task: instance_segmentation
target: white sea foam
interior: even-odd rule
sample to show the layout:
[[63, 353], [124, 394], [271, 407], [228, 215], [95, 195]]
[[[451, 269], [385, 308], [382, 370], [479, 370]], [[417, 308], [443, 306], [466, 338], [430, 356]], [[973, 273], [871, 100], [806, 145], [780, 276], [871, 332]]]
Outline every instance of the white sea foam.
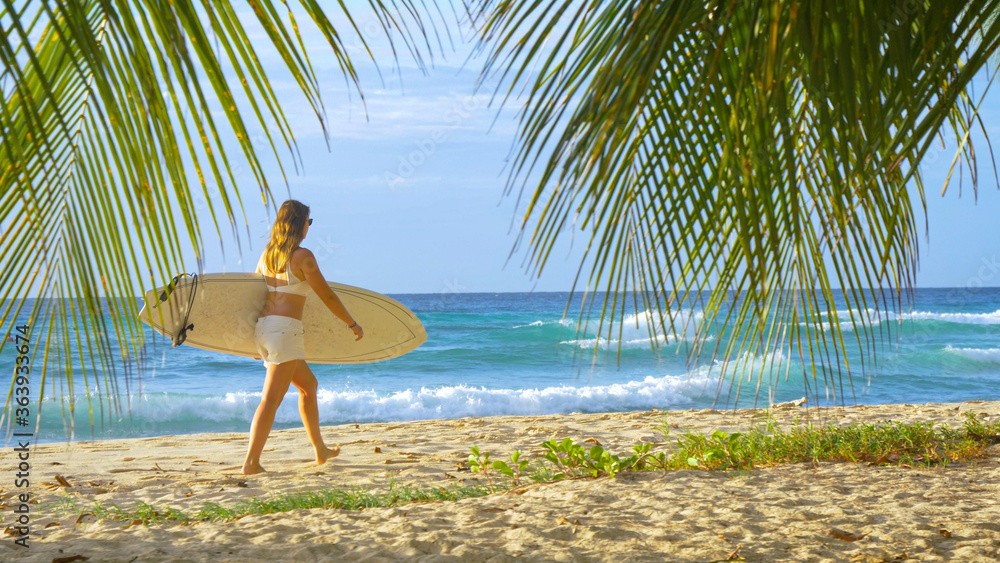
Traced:
[[[844, 310], [834, 310], [840, 318], [849, 318], [852, 313], [857, 318], [862, 318], [867, 315], [868, 316], [875, 317], [878, 311], [874, 309], [865, 309], [865, 315], [861, 315], [861, 310], [857, 309], [848, 309]], [[829, 312], [825, 311], [819, 311], [820, 316], [828, 317], [831, 316]]]
[[566, 318], [556, 320], [548, 321], [537, 320], [527, 324], [521, 325], [516, 325], [512, 328], [517, 328], [532, 327], [541, 326], [551, 324], [558, 324], [565, 327], [573, 326], [575, 323], [574, 319]]
[[[959, 324], [968, 324], [987, 325], [1000, 324], [1000, 310], [986, 313], [963, 313], [916, 311], [898, 314], [892, 311], [877, 311], [873, 309], [869, 309], [863, 312], [856, 309], [838, 311], [839, 324], [842, 331], [854, 330], [849, 316], [853, 312], [859, 324], [863, 323], [872, 326], [876, 326], [883, 320], [925, 321], [929, 320]], [[832, 326], [830, 322], [824, 321], [821, 325], [823, 329], [828, 331]], [[825, 312], [820, 312], [820, 317], [829, 318], [829, 314]], [[799, 326], [807, 326], [803, 321]], [[813, 326], [819, 328], [815, 323]]]
[[[692, 379], [708, 381], [718, 384], [720, 375], [724, 374], [728, 383], [723, 384], [725, 389], [731, 386], [734, 393], [736, 384], [742, 386], [741, 397], [754, 396], [757, 392], [757, 386], [760, 381], [760, 397], [773, 404], [775, 398], [773, 394], [777, 387], [783, 385], [786, 374], [791, 374], [790, 380], [801, 373], [801, 363], [788, 357], [778, 349], [770, 353], [753, 355], [746, 353], [727, 361], [715, 360], [712, 365], [701, 365], [691, 372]], [[796, 381], [795, 386], [802, 385]], [[714, 388], [708, 392], [715, 392]]]
[[957, 348], [947, 345], [944, 350], [949, 353], [956, 354], [965, 358], [988, 363], [1000, 363], [1000, 348]]
[[[701, 396], [709, 383], [709, 377], [670, 376], [656, 377], [650, 376], [641, 381], [577, 387], [563, 385], [538, 389], [491, 389], [461, 385], [436, 388], [409, 389], [386, 395], [368, 391], [319, 391], [318, 396], [322, 416], [327, 419], [367, 421], [392, 420], [408, 420], [500, 415], [534, 415], [548, 413], [580, 411], [605, 411], [643, 409], [691, 403], [693, 398]], [[298, 415], [297, 408], [291, 408], [283, 415], [294, 421]]]
[[[845, 309], [836, 311], [842, 330], [850, 330], [851, 313], [857, 321], [871, 320], [871, 325], [877, 325], [884, 320], [905, 320], [916, 321], [931, 320], [962, 324], [981, 324], [985, 325], [1000, 324], [1000, 309], [993, 312], [974, 313], [917, 311], [898, 313], [889, 310], [863, 309]], [[819, 316], [827, 320], [831, 315], [826, 311], [820, 311]], [[827, 322], [823, 322], [823, 328], [828, 330], [831, 325]], [[805, 322], [799, 324], [805, 327]]]
[[[701, 312], [685, 309], [673, 312], [671, 316], [665, 318], [663, 324], [667, 327], [666, 334], [662, 333], [660, 323], [655, 312], [645, 311], [625, 315], [623, 319], [611, 323], [605, 318], [603, 327], [599, 318], [588, 318], [577, 333], [583, 338], [564, 340], [559, 343], [581, 347], [585, 349], [596, 346], [602, 349], [617, 349], [620, 339], [623, 349], [649, 348], [652, 341], [662, 345], [684, 340], [694, 340], [696, 326], [703, 316]], [[574, 319], [564, 318], [557, 320], [537, 320], [527, 324], [514, 326], [513, 328], [537, 327], [545, 325], [558, 324], [564, 327], [577, 326]], [[649, 328], [650, 319], [653, 321], [654, 331], [651, 337]], [[614, 338], [607, 339], [609, 332]], [[714, 336], [706, 338], [711, 341]]]
[[991, 313], [938, 313], [918, 311], [903, 315], [903, 319], [920, 320], [934, 320], [962, 324], [972, 324], [987, 325], [1000, 324], [1000, 309]]
[[[683, 375], [649, 376], [640, 381], [576, 387], [564, 385], [541, 388], [493, 389], [463, 385], [413, 389], [387, 393], [370, 390], [339, 390], [319, 389], [317, 393], [321, 421], [325, 423], [394, 421], [500, 415], [533, 415], [579, 411], [639, 410], [689, 404], [708, 390], [713, 391], [714, 375], [691, 374]], [[199, 421], [250, 421], [262, 395], [258, 392], [233, 392], [211, 397], [167, 394], [146, 394], [132, 401], [133, 420], [141, 425], [155, 426], [161, 422], [199, 425]], [[281, 423], [300, 423], [297, 392], [291, 388], [277, 411], [275, 421]]]
[[716, 378], [723, 370], [728, 375], [737, 374], [745, 380], [749, 377], [755, 377], [761, 374], [767, 375], [778, 375], [780, 367], [782, 373], [789, 360], [782, 351], [776, 350], [764, 355], [751, 355], [745, 352], [736, 358], [728, 360], [715, 360], [711, 366], [704, 365], [697, 368], [691, 373], [696, 377]]
[[[675, 310], [663, 319], [662, 326], [657, 312], [646, 310], [638, 313], [628, 314], [621, 320], [609, 325], [606, 319], [603, 327], [598, 319], [589, 319], [584, 329], [588, 336], [604, 338], [608, 334], [613, 336], [611, 343], [617, 344], [618, 337], [625, 343], [631, 342], [635, 344], [648, 346], [652, 338], [662, 343], [674, 341], [679, 339], [690, 340], [694, 338], [697, 326], [703, 317], [702, 312], [689, 309]], [[590, 340], [590, 345], [594, 345], [594, 340]], [[649, 332], [652, 324], [653, 334]]]
[[[592, 349], [596, 346], [603, 350], [616, 350], [620, 341], [617, 339], [607, 339], [603, 337], [579, 339], [561, 341], [560, 344], [564, 344], [576, 346], [582, 349]], [[649, 348], [653, 339], [650, 338], [625, 340], [621, 342], [621, 349], [630, 349]], [[677, 340], [668, 335], [666, 336], [659, 336], [656, 340], [661, 346]]]
[[[879, 319], [920, 321], [925, 320], [930, 320], [961, 324], [981, 324], [985, 325], [1000, 324], [1000, 310], [984, 313], [961, 313], [918, 311], [906, 312], [898, 314], [892, 311], [881, 311], [880, 316], [877, 310], [867, 309], [867, 315], [877, 324]], [[857, 318], [864, 319], [865, 315], [860, 314], [857, 310], [852, 310]], [[839, 314], [840, 319], [849, 318], [847, 312]]]
[[[560, 344], [566, 344], [580, 347], [582, 349], [592, 349], [596, 347], [603, 350], [618, 350], [619, 339], [609, 339], [602, 337], [594, 338], [578, 339], [561, 341]], [[649, 349], [654, 339], [650, 338], [638, 338], [621, 341], [621, 349]], [[660, 346], [677, 342], [680, 340], [693, 340], [693, 338], [679, 338], [669, 335], [658, 335], [655, 340]], [[702, 339], [705, 341], [711, 341], [716, 338], [710, 335]]]
[[[668, 407], [689, 404], [695, 399], [714, 392], [723, 363], [717, 360], [713, 366], [702, 366], [685, 375], [648, 376], [639, 381], [575, 387], [564, 385], [541, 388], [497, 389], [459, 385], [404, 390], [388, 393], [371, 390], [341, 390], [319, 389], [317, 395], [321, 420], [325, 423], [349, 421], [363, 422], [394, 421], [500, 415], [533, 415], [579, 411], [618, 411]], [[133, 405], [135, 415], [146, 421], [211, 420], [250, 421], [260, 400], [260, 392], [232, 392], [219, 397], [173, 396], [158, 394], [147, 395]], [[779, 363], [788, 361], [779, 351], [766, 356], [743, 355], [729, 362], [725, 372], [741, 377], [776, 374]], [[276, 421], [282, 423], [300, 422], [295, 389], [290, 389], [276, 414]]]
[[[802, 322], [798, 325], [803, 327], [810, 326], [817, 330], [821, 328], [823, 332], [831, 332], [833, 324], [830, 322], [824, 321], [818, 324]], [[850, 332], [856, 329], [856, 325], [850, 320], [846, 320], [838, 323], [841, 332]], [[866, 323], [862, 317], [856, 317], [855, 320], [858, 326], [878, 326], [881, 322], [876, 319]], [[845, 316], [840, 316], [842, 320]]]

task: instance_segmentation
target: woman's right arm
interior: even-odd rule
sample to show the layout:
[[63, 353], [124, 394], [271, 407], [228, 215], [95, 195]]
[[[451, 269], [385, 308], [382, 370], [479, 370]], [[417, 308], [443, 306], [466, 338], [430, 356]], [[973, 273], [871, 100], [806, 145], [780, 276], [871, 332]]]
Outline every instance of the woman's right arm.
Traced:
[[300, 254], [299, 265], [305, 276], [305, 280], [321, 300], [333, 314], [345, 322], [357, 337], [356, 340], [360, 340], [363, 336], [363, 330], [346, 309], [340, 299], [329, 286], [325, 278], [321, 272], [313, 254], [307, 249], [301, 248], [296, 251], [297, 258]]

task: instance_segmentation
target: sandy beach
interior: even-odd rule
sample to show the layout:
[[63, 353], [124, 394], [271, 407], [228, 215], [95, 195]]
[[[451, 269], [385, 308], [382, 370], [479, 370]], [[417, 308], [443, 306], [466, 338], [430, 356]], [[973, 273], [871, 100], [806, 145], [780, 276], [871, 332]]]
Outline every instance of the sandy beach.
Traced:
[[[989, 458], [932, 469], [845, 463], [793, 464], [738, 473], [689, 470], [621, 474], [615, 478], [585, 479], [530, 485], [511, 494], [360, 510], [302, 509], [275, 514], [245, 516], [235, 521], [142, 525], [53, 512], [62, 498], [73, 497], [79, 506], [116, 504], [127, 509], [137, 500], [194, 513], [209, 501], [228, 507], [246, 498], [335, 486], [362, 485], [384, 491], [390, 482], [424, 488], [484, 482], [464, 466], [473, 444], [501, 459], [516, 449], [540, 458], [542, 441], [554, 438], [594, 439], [613, 452], [623, 454], [643, 440], [662, 448], [670, 446], [654, 428], [666, 414], [674, 437], [686, 432], [737, 431], [762, 421], [765, 410], [669, 411], [474, 418], [323, 427], [325, 441], [342, 445], [341, 456], [317, 467], [303, 429], [272, 431], [261, 461], [267, 473], [246, 477], [238, 474], [248, 441], [246, 433], [205, 434], [38, 445], [31, 450], [31, 548], [18, 548], [9, 532], [0, 543], [0, 561], [49, 561], [81, 555], [89, 561], [130, 562], [284, 560], [307, 561], [486, 561], [531, 560], [558, 561], [744, 561], [1000, 561], [1000, 445], [992, 446]], [[960, 427], [969, 410], [991, 422], [1000, 419], [1000, 401], [949, 404], [860, 406], [818, 409], [794, 407], [770, 410], [785, 429], [798, 421], [826, 422], [931, 421]], [[12, 455], [2, 456], [4, 525], [9, 525], [15, 504]], [[852, 542], [829, 535], [832, 529], [867, 536]]]

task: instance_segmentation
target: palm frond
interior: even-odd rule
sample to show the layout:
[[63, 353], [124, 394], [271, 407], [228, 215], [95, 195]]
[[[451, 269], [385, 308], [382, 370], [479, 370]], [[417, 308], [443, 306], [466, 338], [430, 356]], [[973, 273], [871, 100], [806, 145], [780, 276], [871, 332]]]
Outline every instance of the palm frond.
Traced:
[[[601, 301], [600, 327], [609, 331], [629, 311], [648, 310], [649, 334], [678, 334], [675, 320], [696, 306], [702, 310], [688, 358], [721, 360], [718, 396], [735, 405], [748, 382], [754, 382], [754, 400], [798, 359], [806, 392], [815, 397], [822, 385], [832, 400], [841, 402], [853, 391], [851, 374], [871, 372], [871, 361], [893, 328], [882, 316], [910, 304], [918, 255], [918, 211], [926, 208], [918, 165], [937, 136], [950, 135], [960, 142], [956, 157], [968, 165], [974, 186], [978, 181], [976, 157], [966, 135], [979, 117], [969, 95], [971, 82], [1000, 44], [997, 1], [680, 1], [629, 0], [533, 2], [479, 0], [469, 7], [479, 25], [479, 49], [490, 49], [483, 71], [513, 76], [501, 106], [523, 79], [527, 94], [519, 128], [519, 144], [506, 187], [508, 195], [520, 177], [519, 204], [538, 160], [544, 161], [537, 186], [530, 189], [515, 250], [527, 242], [529, 268], [540, 275], [555, 244], [569, 226], [591, 233], [580, 272], [589, 271], [581, 318], [596, 298]], [[862, 349], [861, 366], [849, 365], [847, 346]], [[726, 333], [708, 348], [711, 331]], [[543, 55], [546, 41], [555, 43], [550, 55]], [[854, 327], [852, 334], [841, 329], [842, 319]], [[835, 305], [838, 289], [847, 307]], [[590, 292], [604, 289], [603, 299]]]
[[[256, 122], [264, 132], [271, 153], [281, 166], [283, 146], [294, 164], [297, 156], [295, 138], [241, 18], [229, 3], [212, 0], [141, 1], [81, 0], [21, 2], [0, 0], [0, 90], [4, 96], [0, 108], [0, 211], [1, 327], [6, 337], [18, 319], [29, 318], [34, 341], [33, 384], [38, 384], [39, 407], [49, 382], [53, 393], [68, 392], [70, 426], [79, 379], [82, 375], [92, 426], [113, 420], [123, 413], [118, 376], [124, 372], [127, 392], [134, 363], [144, 353], [144, 332], [138, 323], [136, 295], [170, 280], [175, 273], [187, 270], [181, 249], [193, 247], [200, 272], [207, 223], [221, 242], [223, 216], [239, 248], [241, 219], [249, 237], [243, 199], [233, 169], [246, 166], [263, 203], [274, 207], [273, 191], [247, 129]], [[325, 116], [317, 80], [290, 7], [283, 18], [273, 0], [250, 0], [254, 21], [262, 28], [326, 132]], [[435, 24], [421, 4], [406, 0], [388, 7], [381, 1], [369, 2], [391, 42], [394, 30], [402, 33], [412, 55], [422, 66], [421, 49], [410, 26], [417, 27], [431, 50], [426, 28]], [[346, 79], [353, 81], [364, 102], [357, 74], [338, 33], [317, 1], [301, 0], [299, 5], [325, 37]], [[10, 430], [14, 382], [12, 378], [3, 417]], [[91, 392], [99, 398], [96, 422]], [[194, 198], [203, 197], [205, 207], [199, 212]], [[353, 29], [358, 30], [346, 8], [340, 4]], [[27, 296], [38, 296], [26, 311]]]

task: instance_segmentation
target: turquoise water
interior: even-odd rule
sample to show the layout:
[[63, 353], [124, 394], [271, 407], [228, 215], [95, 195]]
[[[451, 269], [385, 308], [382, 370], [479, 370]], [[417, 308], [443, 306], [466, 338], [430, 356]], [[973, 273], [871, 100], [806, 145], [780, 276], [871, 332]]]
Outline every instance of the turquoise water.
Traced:
[[[495, 415], [528, 415], [579, 412], [704, 408], [715, 405], [719, 366], [708, 359], [715, 341], [708, 341], [708, 358], [688, 366], [686, 360], [692, 326], [685, 335], [684, 322], [701, 318], [698, 309], [682, 311], [675, 320], [679, 337], [656, 337], [664, 346], [653, 353], [643, 315], [628, 315], [622, 328], [620, 363], [616, 361], [618, 325], [613, 327], [611, 340], [596, 337], [598, 309], [589, 323], [578, 324], [579, 296], [575, 296], [564, 319], [568, 293], [451, 293], [392, 295], [415, 312], [425, 325], [429, 340], [409, 355], [374, 364], [341, 366], [316, 364], [311, 366], [319, 381], [319, 409], [322, 425]], [[854, 396], [847, 395], [846, 403], [911, 403], [995, 399], [1000, 395], [1000, 289], [922, 289], [916, 291], [912, 310], [900, 316], [889, 314], [873, 330], [891, 331], [884, 339], [873, 378], [854, 377]], [[78, 439], [132, 437], [217, 431], [246, 432], [258, 402], [265, 372], [261, 362], [184, 347], [171, 347], [169, 340], [148, 331], [143, 370], [126, 378], [119, 368], [120, 411], [94, 403], [95, 428], [92, 434], [81, 377], [76, 376], [78, 398], [74, 437]], [[746, 364], [764, 372], [774, 388], [761, 390], [756, 406], [799, 398], [805, 394], [801, 364], [795, 357], [778, 372], [766, 358], [753, 358]], [[43, 404], [39, 441], [64, 440], [70, 429], [60, 410], [68, 405], [50, 397]], [[277, 414], [275, 428], [300, 427], [296, 391], [291, 387]], [[0, 355], [0, 365], [14, 366], [14, 348], [8, 344]], [[753, 388], [740, 395], [739, 406], [755, 406]], [[860, 366], [860, 356], [855, 343], [847, 353], [852, 366]], [[819, 384], [820, 404], [833, 404]], [[38, 381], [32, 380], [32, 391], [36, 398]], [[722, 395], [717, 405], [727, 405], [727, 396]], [[91, 378], [90, 392], [98, 393]]]

